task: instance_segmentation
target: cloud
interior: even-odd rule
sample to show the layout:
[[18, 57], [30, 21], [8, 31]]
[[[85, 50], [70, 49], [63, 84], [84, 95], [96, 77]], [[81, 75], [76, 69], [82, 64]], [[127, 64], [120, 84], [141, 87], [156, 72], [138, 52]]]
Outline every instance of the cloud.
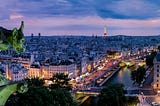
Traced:
[[55, 16], [74, 17], [96, 16], [98, 16], [102, 18], [124, 19], [142, 19], [159, 18], [160, 16], [160, 9], [159, 4], [160, 6], [160, 1], [154, 0], [11, 0], [13, 1], [7, 0], [1, 0], [0, 12], [4, 14], [0, 16], [0, 20], [1, 19], [8, 17], [9, 19], [10, 14], [15, 13], [15, 12], [20, 15], [27, 17], [51, 17]]
[[159, 17], [159, 13], [158, 15], [156, 11], [159, 9], [159, 6], [155, 5], [152, 3], [150, 3], [146, 0], [122, 0], [114, 2], [113, 2], [108, 6], [109, 5], [104, 6], [104, 12], [103, 10], [99, 10], [100, 8], [96, 9], [100, 11], [97, 12], [99, 13], [101, 17], [107, 17], [121, 19], [144, 19], [155, 18]]
[[[88, 9], [90, 9], [94, 10], [97, 15], [103, 18], [107, 18], [122, 19], [144, 19], [155, 18], [159, 18], [160, 6], [159, 8], [160, 3], [153, 0], [98, 0], [100, 1], [94, 0], [87, 0], [79, 1], [69, 0], [74, 6], [74, 4], [77, 5], [77, 3], [79, 7], [84, 6], [84, 7], [88, 7]], [[86, 5], [87, 3], [88, 5], [88, 6]]]
[[160, 33], [158, 29], [159, 29], [160, 19], [160, 1], [156, 0], [1, 0], [0, 11], [1, 15], [0, 16], [0, 25], [10, 29], [14, 27], [19, 27], [20, 21], [24, 19], [25, 25], [25, 34], [30, 36], [30, 33], [36, 33], [41, 32], [46, 35], [61, 34], [85, 34], [92, 35], [92, 33], [100, 35], [103, 34], [103, 27], [105, 24], [107, 25], [108, 33], [112, 35], [115, 34], [133, 34], [133, 35], [145, 33], [147, 34], [152, 32], [154, 34]]
[[10, 18], [11, 20], [16, 19], [20, 19], [24, 17], [24, 16], [16, 14], [12, 14], [14, 15], [10, 15]]

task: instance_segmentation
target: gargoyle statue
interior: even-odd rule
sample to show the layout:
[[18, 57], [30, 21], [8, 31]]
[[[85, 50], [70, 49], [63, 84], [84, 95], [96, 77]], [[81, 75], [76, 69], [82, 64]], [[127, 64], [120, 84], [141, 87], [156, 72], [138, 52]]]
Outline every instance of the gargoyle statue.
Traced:
[[18, 54], [25, 51], [25, 48], [23, 44], [24, 42], [24, 36], [23, 31], [24, 27], [24, 23], [22, 20], [21, 25], [19, 29], [15, 28], [12, 30], [8, 30], [2, 27], [0, 27], [0, 50], [7, 50], [9, 46], [12, 46], [16, 53], [18, 53]]

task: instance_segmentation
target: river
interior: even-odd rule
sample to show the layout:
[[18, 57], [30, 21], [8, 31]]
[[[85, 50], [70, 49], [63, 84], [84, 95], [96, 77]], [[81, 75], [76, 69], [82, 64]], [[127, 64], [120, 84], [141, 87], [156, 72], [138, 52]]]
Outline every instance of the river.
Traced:
[[120, 83], [124, 84], [125, 87], [131, 87], [133, 82], [131, 79], [131, 71], [135, 69], [133, 68], [129, 68], [125, 67], [123, 68], [116, 73], [110, 80], [109, 83]]

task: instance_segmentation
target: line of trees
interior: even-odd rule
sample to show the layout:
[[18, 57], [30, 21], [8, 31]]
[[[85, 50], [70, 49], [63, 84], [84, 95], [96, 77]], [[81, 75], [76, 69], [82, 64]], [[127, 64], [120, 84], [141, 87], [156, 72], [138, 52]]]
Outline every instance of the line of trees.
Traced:
[[[153, 62], [154, 58], [157, 54], [157, 52], [153, 51], [151, 54], [146, 57], [146, 65], [149, 66], [153, 66]], [[160, 48], [160, 47], [159, 46], [159, 48]]]
[[[7, 102], [5, 106], [76, 106], [77, 104], [73, 99], [69, 91], [69, 90], [71, 87], [68, 82], [69, 81], [68, 76], [69, 75], [60, 74], [56, 74], [50, 79], [55, 81], [54, 82], [50, 87], [45, 87], [44, 85], [44, 81], [43, 79], [35, 78], [25, 80], [25, 82], [21, 83], [18, 84], [17, 88], [17, 92], [13, 95], [11, 95]], [[26, 85], [27, 83], [27, 87]]]
[[131, 71], [131, 79], [137, 83], [140, 84], [143, 80], [145, 76], [146, 71], [144, 67], [140, 66], [139, 66], [137, 70], [135, 70]]

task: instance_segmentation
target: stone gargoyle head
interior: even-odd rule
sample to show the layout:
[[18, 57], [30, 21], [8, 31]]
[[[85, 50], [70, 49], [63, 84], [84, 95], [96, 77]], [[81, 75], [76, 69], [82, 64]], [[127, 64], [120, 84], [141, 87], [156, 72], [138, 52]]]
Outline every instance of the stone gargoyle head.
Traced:
[[25, 40], [24, 37], [23, 31], [24, 27], [24, 22], [22, 21], [19, 29], [15, 28], [12, 30], [8, 30], [2, 27], [0, 27], [0, 50], [7, 50], [9, 46], [12, 46], [16, 53], [18, 53], [18, 54], [25, 51], [25, 48], [23, 44]]

